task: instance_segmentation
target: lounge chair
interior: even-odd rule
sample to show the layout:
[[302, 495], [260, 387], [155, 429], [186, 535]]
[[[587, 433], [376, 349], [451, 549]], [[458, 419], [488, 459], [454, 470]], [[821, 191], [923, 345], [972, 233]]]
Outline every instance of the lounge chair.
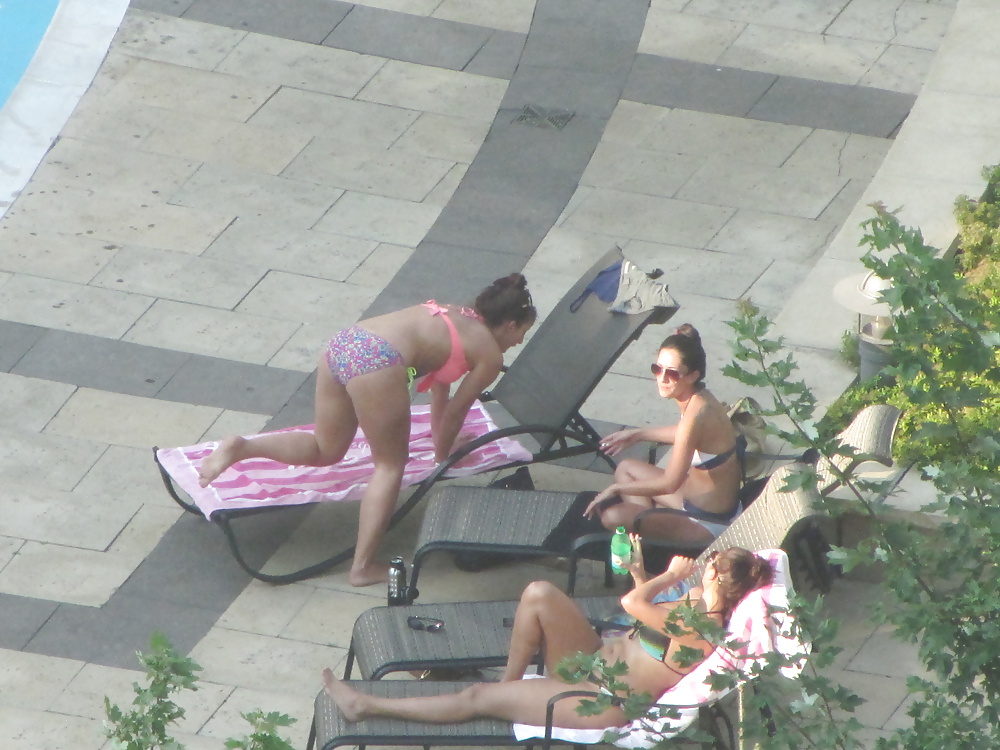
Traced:
[[[606, 581], [611, 577], [606, 553], [611, 534], [596, 524], [582, 524], [579, 514], [590, 498], [572, 493], [536, 491], [517, 491], [488, 487], [473, 487], [453, 484], [436, 490], [431, 498], [419, 532], [411, 575], [411, 600], [416, 599], [421, 568], [428, 555], [442, 551], [455, 553], [536, 557], [565, 557], [570, 562], [566, 592], [574, 593], [579, 559], [604, 559]], [[886, 405], [874, 405], [863, 408], [838, 436], [839, 443], [852, 449], [850, 455], [836, 456], [831, 462], [842, 471], [851, 472], [866, 461], [875, 461], [887, 466], [892, 466], [891, 445], [900, 410]], [[841, 484], [829, 460], [821, 459], [816, 468], [820, 493], [826, 496]], [[707, 543], [674, 543], [659, 545], [658, 555], [665, 557], [675, 554], [698, 555]], [[765, 481], [757, 479], [745, 482], [740, 493], [740, 505], [746, 509], [760, 491]], [[660, 515], [688, 515], [680, 510], [657, 508], [641, 513], [635, 521], [636, 532], [642, 533], [643, 522]], [[828, 567], [817, 563], [812, 570], [818, 576], [828, 574]], [[829, 581], [817, 580], [819, 588], [829, 588]]]
[[[678, 307], [659, 305], [635, 314], [611, 313], [608, 304], [587, 289], [601, 272], [625, 260], [616, 246], [591, 267], [558, 303], [493, 388], [481, 398], [496, 428], [467, 443], [424, 477], [392, 516], [390, 527], [414, 507], [439, 480], [447, 478], [461, 459], [500, 440], [515, 441], [525, 449], [520, 456], [490, 468], [572, 459], [582, 468], [593, 468], [596, 462], [614, 463], [598, 452], [599, 432], [579, 413], [583, 403], [627, 346], [639, 336], [648, 324], [663, 324]], [[322, 561], [286, 574], [266, 574], [249, 558], [260, 558], [259, 552], [246, 553], [236, 536], [233, 520], [332, 498], [319, 493], [290, 493], [278, 500], [257, 486], [255, 499], [220, 508], [208, 492], [207, 504], [200, 499], [205, 495], [198, 486], [196, 460], [206, 449], [206, 445], [168, 451], [187, 451], [168, 463], [165, 451], [154, 449], [155, 458], [168, 492], [185, 510], [203, 515], [221, 527], [240, 566], [256, 579], [274, 583], [288, 583], [315, 576], [352, 557], [353, 547], [342, 550]], [[191, 499], [182, 499], [177, 484]], [[357, 494], [364, 485], [353, 483]], [[665, 286], [659, 285], [666, 301]]]
[[[435, 668], [458, 669], [496, 667], [505, 664], [510, 635], [509, 621], [518, 605], [515, 601], [422, 604], [369, 609], [356, 619], [345, 665], [344, 678], [349, 679], [355, 666], [364, 679], [378, 679], [395, 671], [417, 671]], [[819, 498], [815, 492], [800, 488], [785, 492], [781, 491], [794, 467], [782, 466], [771, 476], [759, 498], [697, 558], [702, 566], [710, 551], [736, 547], [751, 549], [785, 548], [791, 554], [794, 571], [815, 575], [815, 568], [826, 563], [815, 553], [816, 539], [815, 525], [821, 513], [814, 507]], [[621, 612], [617, 595], [576, 599], [586, 613], [597, 626]], [[444, 632], [413, 631], [406, 623], [411, 616], [439, 619], [445, 622]]]
[[[720, 646], [701, 664], [660, 698], [657, 705], [665, 709], [675, 709], [674, 713], [640, 721], [612, 730], [618, 736], [614, 744], [631, 748], [651, 748], [660, 738], [674, 736], [699, 719], [702, 728], [714, 730], [720, 723], [728, 729], [730, 747], [735, 747], [736, 739], [731, 723], [718, 702], [739, 685], [745, 684], [755, 660], [776, 649], [795, 663], [782, 670], [789, 677], [796, 677], [809, 648], [798, 640], [786, 611], [791, 583], [787, 557], [783, 551], [770, 549], [760, 552], [772, 561], [777, 573], [773, 584], [748, 595], [734, 610], [729, 623], [727, 645], [739, 642], [739, 647]], [[550, 701], [546, 727], [533, 727], [486, 719], [460, 724], [435, 724], [380, 718], [348, 723], [323, 691], [317, 696], [308, 749], [326, 750], [345, 745], [433, 746], [438, 745], [529, 745], [541, 743], [546, 748], [554, 741], [576, 744], [591, 744], [603, 741], [605, 730], [566, 730], [552, 727], [552, 707], [557, 700], [597, 694], [570, 689]], [[355, 681], [350, 684], [357, 689], [389, 696], [423, 696], [459, 691], [469, 683], [394, 681]], [[706, 681], [711, 673], [736, 672], [735, 685], [713, 690]]]
[[892, 445], [895, 430], [902, 413], [898, 408], [888, 405], [879, 404], [868, 406], [859, 411], [848, 426], [837, 436], [840, 444], [850, 449], [847, 455], [838, 455], [830, 459], [820, 459], [816, 466], [819, 491], [823, 495], [829, 495], [842, 485], [841, 477], [853, 473], [866, 462], [876, 462], [887, 468], [893, 466]]

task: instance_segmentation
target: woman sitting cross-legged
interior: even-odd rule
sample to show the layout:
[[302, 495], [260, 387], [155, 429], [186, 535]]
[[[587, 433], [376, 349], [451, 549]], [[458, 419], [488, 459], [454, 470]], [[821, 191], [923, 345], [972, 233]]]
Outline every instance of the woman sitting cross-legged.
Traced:
[[[599, 655], [608, 665], [623, 661], [629, 669], [623, 679], [634, 692], [659, 697], [697, 666], [677, 659], [680, 648], [699, 649], [706, 658], [715, 646], [693, 629], [668, 641], [662, 630], [671, 610], [689, 604], [721, 626], [726, 624], [733, 609], [748, 592], [772, 582], [773, 571], [767, 561], [746, 550], [733, 547], [708, 559], [700, 587], [693, 588], [681, 601], [654, 603], [655, 596], [683, 581], [694, 570], [694, 560], [675, 556], [665, 572], [648, 580], [642, 567], [641, 551], [628, 566], [637, 586], [620, 600], [625, 610], [641, 624], [631, 634], [602, 640], [574, 601], [550, 583], [537, 581], [526, 586], [515, 615], [507, 666], [500, 682], [474, 684], [457, 693], [425, 697], [387, 698], [368, 695], [335, 678], [329, 667], [323, 671], [325, 690], [349, 722], [380, 716], [435, 723], [459, 723], [485, 716], [524, 724], [545, 725], [547, 700], [571, 688], [554, 676], [557, 664], [565, 658], [581, 652]], [[556, 703], [554, 725], [569, 728], [608, 728], [628, 723], [621, 709], [614, 706], [595, 716], [582, 716], [576, 711], [581, 699], [573, 698]], [[547, 676], [535, 679], [521, 679], [538, 650], [543, 653]], [[585, 682], [577, 687], [597, 691], [600, 686]]]
[[620, 525], [633, 532], [637, 515], [654, 508], [671, 508], [688, 514], [655, 514], [642, 520], [642, 533], [660, 539], [709, 543], [723, 531], [742, 509], [738, 505], [737, 497], [742, 477], [742, 454], [746, 446], [745, 439], [733, 426], [725, 406], [705, 387], [706, 356], [697, 330], [685, 323], [663, 341], [652, 370], [660, 397], [676, 400], [680, 410], [680, 422], [670, 426], [623, 429], [607, 436], [601, 442], [602, 449], [611, 456], [640, 441], [651, 441], [673, 445], [665, 469], [637, 459], [623, 459], [616, 469], [614, 483], [596, 496], [583, 512], [586, 517], [598, 517], [605, 528], [614, 529]]

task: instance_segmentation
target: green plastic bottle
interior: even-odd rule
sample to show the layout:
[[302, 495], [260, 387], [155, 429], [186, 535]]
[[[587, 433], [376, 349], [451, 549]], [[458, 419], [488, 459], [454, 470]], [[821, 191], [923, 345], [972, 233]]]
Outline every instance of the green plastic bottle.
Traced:
[[624, 575], [628, 574], [627, 566], [631, 560], [632, 552], [632, 548], [631, 541], [624, 527], [619, 525], [613, 536], [610, 545], [611, 563], [612, 569], [615, 574]]

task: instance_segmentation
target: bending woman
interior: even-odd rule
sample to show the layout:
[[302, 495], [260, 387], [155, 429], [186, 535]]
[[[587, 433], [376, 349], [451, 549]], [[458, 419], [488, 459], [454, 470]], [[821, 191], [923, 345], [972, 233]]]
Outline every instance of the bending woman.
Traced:
[[709, 542], [720, 534], [742, 509], [736, 506], [742, 475], [742, 453], [746, 447], [743, 436], [734, 428], [724, 406], [704, 385], [706, 358], [697, 329], [685, 323], [662, 343], [656, 361], [651, 367], [660, 396], [677, 402], [682, 417], [676, 425], [626, 429], [610, 434], [602, 442], [602, 449], [611, 456], [640, 441], [653, 441], [673, 445], [665, 470], [637, 459], [623, 459], [615, 471], [615, 483], [596, 496], [583, 513], [589, 517], [597, 515], [608, 530], [621, 526], [633, 531], [635, 517], [644, 511], [658, 507], [685, 510], [689, 515], [655, 515], [643, 521], [643, 533], [660, 538]]
[[[515, 615], [508, 662], [501, 682], [474, 684], [459, 693], [436, 696], [394, 699], [374, 696], [354, 690], [326, 668], [323, 673], [325, 689], [349, 722], [375, 716], [387, 716], [434, 723], [459, 723], [484, 716], [537, 726], [545, 724], [547, 700], [570, 688], [554, 676], [559, 661], [578, 652], [598, 654], [610, 665], [622, 660], [629, 668], [622, 678], [634, 693], [647, 693], [656, 699], [678, 682], [697, 665], [681, 666], [676, 657], [681, 646], [697, 649], [706, 657], [715, 646], [693, 630], [669, 640], [663, 635], [664, 624], [671, 610], [689, 603], [718, 624], [725, 625], [734, 607], [749, 591], [769, 583], [774, 575], [768, 562], [741, 548], [732, 548], [710, 559], [702, 577], [702, 587], [693, 588], [682, 601], [653, 604], [654, 596], [684, 580], [694, 569], [694, 560], [675, 556], [666, 572], [646, 581], [640, 553], [629, 567], [638, 585], [621, 599], [624, 609], [642, 624], [630, 634], [602, 641], [574, 601], [548, 582], [533, 582], [526, 587]], [[591, 717], [578, 714], [579, 699], [566, 699], [555, 704], [554, 725], [569, 728], [605, 728], [625, 725], [628, 721], [618, 706]], [[547, 676], [536, 679], [520, 679], [539, 648], [543, 652]], [[580, 689], [598, 691], [599, 685], [587, 682], [576, 685]]]
[[[410, 419], [409, 387], [415, 377], [420, 378], [417, 391], [431, 393], [431, 425], [437, 462], [444, 461], [453, 450], [470, 406], [501, 371], [504, 352], [521, 342], [537, 316], [523, 275], [516, 273], [500, 279], [482, 291], [471, 308], [429, 302], [365, 320], [335, 335], [320, 358], [316, 382], [315, 433], [279, 433], [249, 440], [237, 436], [226, 438], [200, 466], [201, 485], [206, 487], [234, 463], [249, 458], [266, 458], [292, 465], [328, 466], [343, 459], [360, 425], [371, 448], [374, 470], [361, 501], [357, 545], [348, 581], [355, 586], [365, 586], [386, 580], [388, 566], [373, 559], [396, 503], [409, 453]], [[456, 392], [451, 396], [449, 385], [462, 378]]]

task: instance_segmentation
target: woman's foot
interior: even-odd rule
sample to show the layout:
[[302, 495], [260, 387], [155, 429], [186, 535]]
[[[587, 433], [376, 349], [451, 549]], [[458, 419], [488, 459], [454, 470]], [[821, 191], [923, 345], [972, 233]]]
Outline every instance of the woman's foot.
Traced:
[[365, 718], [365, 696], [351, 688], [342, 681], [336, 678], [330, 668], [325, 668], [322, 673], [325, 691], [337, 706], [347, 721], [355, 722]]
[[389, 567], [386, 563], [370, 562], [363, 565], [352, 568], [349, 573], [349, 583], [355, 587], [362, 587], [387, 582]]
[[206, 487], [217, 478], [234, 463], [238, 460], [239, 452], [245, 441], [243, 437], [235, 436], [224, 439], [214, 451], [206, 458], [202, 462], [198, 470], [199, 476], [199, 483], [201, 487]]

